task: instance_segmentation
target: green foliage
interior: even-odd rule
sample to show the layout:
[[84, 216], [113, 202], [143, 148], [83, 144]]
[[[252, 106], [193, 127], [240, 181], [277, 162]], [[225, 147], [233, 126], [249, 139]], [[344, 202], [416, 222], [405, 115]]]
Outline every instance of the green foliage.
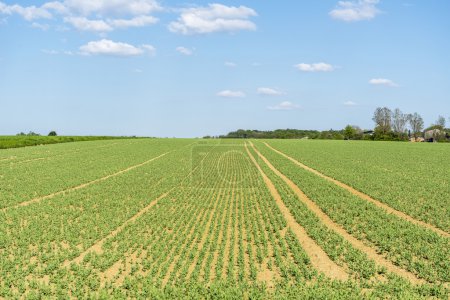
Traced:
[[49, 132], [49, 136], [41, 136], [32, 132], [28, 134], [20, 133], [15, 136], [0, 136], [0, 149], [17, 148], [31, 146], [51, 144], [64, 143], [70, 142], [89, 141], [103, 140], [118, 139], [128, 139], [131, 137], [123, 137], [101, 136], [57, 136], [55, 131]]

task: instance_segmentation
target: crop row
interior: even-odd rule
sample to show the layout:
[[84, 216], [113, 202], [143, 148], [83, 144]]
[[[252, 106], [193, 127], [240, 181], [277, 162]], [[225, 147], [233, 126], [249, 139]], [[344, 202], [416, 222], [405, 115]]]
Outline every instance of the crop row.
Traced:
[[267, 141], [270, 145], [305, 164], [347, 184], [394, 208], [422, 221], [432, 224], [450, 233], [450, 181], [448, 159], [450, 152], [450, 147], [444, 144], [402, 143], [388, 143], [384, 142], [374, 143], [359, 142], [313, 141], [274, 141]]
[[273, 163], [275, 167], [287, 176], [295, 183], [335, 222], [342, 226], [349, 233], [377, 250], [395, 264], [414, 273], [419, 277], [431, 282], [449, 282], [449, 270], [450, 244], [448, 239], [421, 227], [405, 221], [393, 215], [388, 214], [380, 208], [358, 197], [311, 173], [300, 168], [285, 158], [275, 153], [262, 144], [258, 144], [258, 149]]
[[[141, 163], [158, 156], [177, 147], [188, 145], [188, 142], [171, 140], [164, 143], [158, 143], [153, 140], [136, 140], [132, 145], [129, 145], [123, 140], [124, 146], [117, 146], [112, 149], [108, 148], [101, 148], [94, 151], [87, 151], [77, 152], [44, 160], [35, 160], [28, 163], [20, 163], [0, 165], [0, 176], [1, 180], [0, 191], [0, 209], [24, 202], [92, 181]], [[71, 143], [71, 147], [77, 147], [77, 143]]]
[[[64, 262], [74, 258], [146, 206], [151, 201], [178, 184], [188, 173], [190, 169], [190, 152], [182, 150], [170, 153], [164, 159], [158, 160], [120, 175], [79, 190], [60, 195], [25, 207], [13, 208], [0, 213], [0, 296], [8, 297], [15, 292], [20, 294], [26, 291], [35, 289], [40, 290], [41, 285], [33, 288], [41, 280], [49, 277], [55, 279], [59, 278], [60, 272], [64, 273], [66, 268], [60, 268]], [[62, 282], [60, 289], [64, 289]]]

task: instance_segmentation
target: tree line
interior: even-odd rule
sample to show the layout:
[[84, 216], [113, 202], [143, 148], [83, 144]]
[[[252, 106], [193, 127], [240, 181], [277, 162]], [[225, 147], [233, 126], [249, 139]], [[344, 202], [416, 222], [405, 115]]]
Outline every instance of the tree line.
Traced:
[[450, 141], [450, 129], [446, 127], [446, 120], [443, 116], [439, 116], [435, 122], [425, 129], [423, 119], [419, 113], [404, 113], [398, 108], [392, 110], [386, 107], [377, 107], [374, 113], [372, 119], [375, 124], [374, 129], [368, 129], [364, 130], [355, 125], [347, 125], [343, 130], [334, 130], [332, 129], [324, 131], [312, 130], [287, 129], [279, 129], [272, 131], [248, 130], [240, 129], [227, 134], [215, 137], [211, 136], [206, 136], [203, 138], [245, 138], [268, 139], [323, 139], [346, 140], [374, 140], [397, 141], [406, 141], [411, 139], [418, 140], [421, 138], [426, 138], [426, 133], [432, 131], [432, 139], [438, 141]]

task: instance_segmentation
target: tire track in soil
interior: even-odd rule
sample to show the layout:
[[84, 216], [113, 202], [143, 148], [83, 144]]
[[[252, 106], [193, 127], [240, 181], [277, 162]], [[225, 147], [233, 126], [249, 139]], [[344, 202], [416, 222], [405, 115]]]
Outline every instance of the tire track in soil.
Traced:
[[[272, 196], [275, 200], [279, 208], [286, 220], [288, 226], [294, 233], [310, 259], [312, 266], [330, 278], [340, 280], [347, 280], [349, 277], [347, 273], [339, 266], [329, 258], [325, 251], [311, 238], [307, 234], [304, 228], [298, 224], [282, 200], [282, 199], [276, 188], [272, 182], [267, 176], [249, 150], [246, 143], [245, 147], [250, 158], [259, 171], [264, 180], [264, 181]], [[260, 153], [255, 149], [256, 153]]]
[[288, 159], [300, 167], [320, 177], [325, 179], [346, 190], [352, 194], [362, 199], [372, 203], [378, 207], [386, 211], [387, 213], [392, 214], [402, 219], [414, 224], [425, 228], [433, 231], [438, 234], [448, 238], [450, 234], [445, 231], [430, 224], [419, 220], [412, 217], [401, 211], [397, 210], [386, 204], [380, 201], [375, 199], [364, 193], [359, 191], [352, 187], [344, 183], [322, 173], [304, 164], [282, 152], [274, 148], [270, 145], [264, 141], [264, 143], [267, 147], [278, 154]]
[[306, 195], [298, 186], [278, 170], [251, 144], [253, 148], [258, 155], [276, 175], [285, 181], [298, 197], [322, 222], [326, 226], [340, 235], [355, 248], [365, 253], [369, 259], [373, 260], [377, 264], [386, 268], [390, 272], [406, 279], [415, 285], [426, 283], [426, 281], [417, 277], [416, 275], [395, 265], [386, 259], [381, 255], [377, 253], [375, 249], [368, 246], [348, 233], [346, 230], [336, 223], [327, 215], [323, 212], [321, 208]]
[[40, 197], [11, 206], [0, 209], [0, 212], [5, 212], [11, 209], [23, 207], [49, 199], [53, 198], [60, 195], [82, 189], [94, 184], [104, 181], [110, 178], [118, 176], [122, 174], [143, 166], [152, 162], [167, 155], [173, 151], [170, 151], [148, 160], [144, 162], [127, 168], [106, 176], [85, 183], [77, 186], [66, 189], [44, 196]]

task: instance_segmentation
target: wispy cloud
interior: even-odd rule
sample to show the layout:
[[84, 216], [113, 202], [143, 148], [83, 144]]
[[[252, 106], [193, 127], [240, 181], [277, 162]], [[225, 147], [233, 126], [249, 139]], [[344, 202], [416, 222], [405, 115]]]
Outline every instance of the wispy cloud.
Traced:
[[114, 28], [125, 29], [123, 28], [136, 27], [144, 27], [150, 25], [156, 24], [159, 20], [159, 19], [152, 16], [141, 15], [143, 16], [139, 16], [129, 19], [109, 19], [108, 18], [107, 23]]
[[80, 53], [84, 55], [98, 55], [121, 56], [135, 56], [142, 55], [146, 53], [154, 55], [156, 50], [153, 46], [149, 45], [143, 45], [139, 47], [134, 46], [126, 43], [110, 41], [112, 40], [103, 39], [98, 41], [92, 41], [80, 47]]
[[274, 106], [271, 106], [267, 107], [267, 109], [272, 110], [281, 110], [286, 111], [300, 109], [301, 107], [301, 106], [288, 101], [284, 101]]
[[204, 34], [218, 32], [234, 32], [244, 30], [256, 30], [256, 25], [248, 19], [257, 15], [256, 11], [245, 6], [236, 7], [219, 4], [210, 4], [206, 7], [201, 7], [191, 8], [183, 10], [178, 20], [169, 24], [169, 30], [175, 33], [178, 33], [186, 35], [197, 34]]
[[359, 105], [355, 102], [351, 101], [347, 101], [342, 104], [345, 106], [350, 106], [348, 107], [355, 106]]
[[225, 90], [217, 93], [217, 96], [227, 98], [242, 98], [246, 97], [246, 94], [244, 92], [240, 91], [237, 91]]
[[190, 49], [182, 46], [178, 47], [177, 46], [176, 51], [179, 52], [181, 54], [188, 56], [191, 56], [193, 54], [193, 50]]
[[237, 64], [233, 62], [228, 62], [230, 61], [226, 62], [223, 64], [227, 67], [233, 68], [238, 66], [237, 65]]
[[102, 20], [90, 20], [84, 17], [66, 17], [68, 18], [64, 18], [64, 23], [65, 22], [71, 25], [75, 28], [82, 31], [86, 31], [103, 32], [112, 31], [113, 27], [109, 25], [109, 24]]
[[266, 87], [261, 87], [257, 89], [257, 93], [260, 95], [267, 96], [277, 96], [284, 95], [285, 93], [277, 89], [270, 88]]
[[303, 63], [295, 65], [296, 68], [301, 71], [306, 72], [330, 72], [335, 70], [335, 67], [331, 65], [326, 63], [321, 62], [319, 63], [315, 63], [311, 64]]
[[391, 87], [399, 87], [399, 85], [393, 81], [389, 79], [381, 78], [375, 78], [370, 80], [369, 79], [369, 83], [373, 85], [379, 85]]
[[39, 29], [45, 31], [46, 31], [51, 27], [47, 24], [42, 24], [37, 22], [33, 22], [31, 25], [31, 27]]
[[53, 17], [50, 11], [43, 7], [30, 6], [26, 7], [22, 6], [18, 4], [8, 5], [0, 1], [0, 14], [7, 15], [11, 15], [15, 14], [19, 15], [28, 21], [32, 21], [38, 19], [49, 19]]
[[329, 15], [333, 18], [339, 20], [348, 22], [352, 22], [366, 20], [370, 20], [376, 17], [381, 11], [375, 6], [381, 1], [377, 0], [357, 0], [355, 1], [339, 1], [336, 8], [330, 11]]

